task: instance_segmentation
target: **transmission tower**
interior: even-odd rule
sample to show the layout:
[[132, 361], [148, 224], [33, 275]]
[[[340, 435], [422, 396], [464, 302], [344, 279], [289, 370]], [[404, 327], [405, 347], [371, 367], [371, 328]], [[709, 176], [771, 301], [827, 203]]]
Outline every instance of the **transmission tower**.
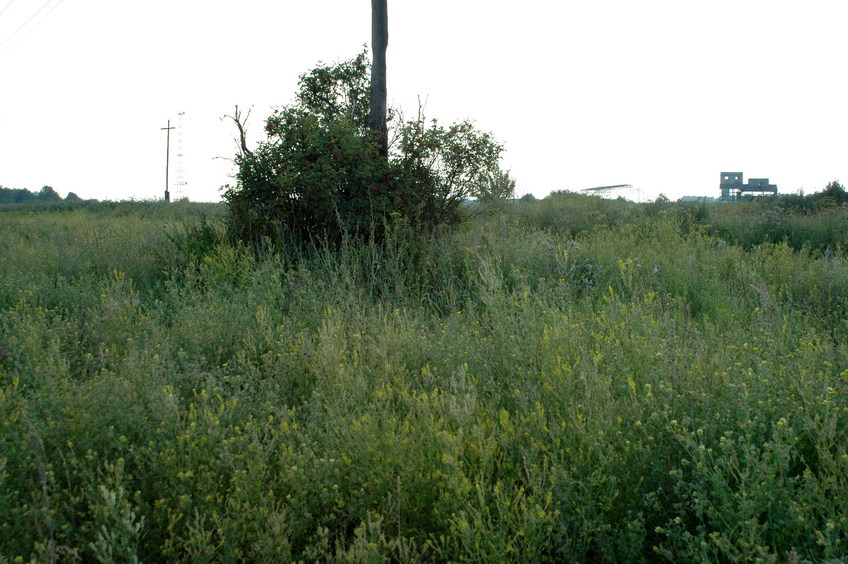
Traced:
[[184, 167], [184, 159], [183, 130], [184, 125], [183, 120], [185, 112], [181, 111], [177, 115], [178, 117], [177, 130], [177, 152], [176, 157], [177, 163], [175, 185], [175, 194], [174, 199], [179, 200], [186, 197], [185, 188], [187, 184]]

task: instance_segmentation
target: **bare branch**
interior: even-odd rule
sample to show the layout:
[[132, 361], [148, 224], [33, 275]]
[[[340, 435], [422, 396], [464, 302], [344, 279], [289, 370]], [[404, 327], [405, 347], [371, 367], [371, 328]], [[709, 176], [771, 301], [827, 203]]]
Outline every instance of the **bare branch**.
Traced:
[[237, 142], [237, 145], [242, 156], [254, 157], [252, 151], [248, 148], [246, 138], [247, 123], [252, 109], [248, 110], [246, 115], [243, 118], [237, 104], [236, 104], [233, 116], [225, 115], [224, 118], [229, 118], [235, 123], [239, 133], [239, 138]]

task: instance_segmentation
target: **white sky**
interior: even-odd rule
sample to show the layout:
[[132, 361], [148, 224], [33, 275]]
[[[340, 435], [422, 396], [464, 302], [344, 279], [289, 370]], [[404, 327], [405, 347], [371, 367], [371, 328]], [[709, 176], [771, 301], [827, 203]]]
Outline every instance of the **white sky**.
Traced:
[[[848, 3], [843, 0], [563, 0], [427, 0], [389, 0], [388, 86], [390, 103], [414, 116], [419, 97], [427, 100], [426, 113], [444, 123], [469, 117], [506, 145], [503, 166], [513, 171], [519, 194], [632, 183], [643, 201], [662, 193], [673, 199], [686, 195], [718, 196], [720, 171], [743, 171], [746, 177], [768, 177], [782, 192], [819, 191], [832, 179], [848, 180], [848, 63]], [[162, 198], [164, 188], [166, 123], [183, 110], [182, 166], [187, 184], [181, 194], [197, 201], [217, 201], [233, 170], [235, 127], [220, 119], [237, 105], [254, 110], [248, 127], [257, 141], [272, 107], [291, 103], [299, 75], [319, 62], [353, 58], [370, 39], [370, 3], [366, 0], [238, 0], [149, 0], [135, 3], [105, 0], [0, 0], [0, 77], [0, 186], [38, 190], [42, 185], [96, 199]], [[178, 137], [171, 132], [171, 192], [176, 197]]]

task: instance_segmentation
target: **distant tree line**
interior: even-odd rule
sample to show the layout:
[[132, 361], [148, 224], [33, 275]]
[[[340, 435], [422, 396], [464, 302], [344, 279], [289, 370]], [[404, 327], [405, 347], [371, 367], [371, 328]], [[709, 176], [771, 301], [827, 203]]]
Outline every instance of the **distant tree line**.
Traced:
[[20, 189], [8, 188], [0, 186], [0, 204], [10, 204], [40, 202], [62, 202], [60, 201], [73, 202], [82, 201], [80, 197], [73, 192], [69, 192], [64, 199], [50, 186], [43, 186], [40, 191], [35, 192], [25, 189]]

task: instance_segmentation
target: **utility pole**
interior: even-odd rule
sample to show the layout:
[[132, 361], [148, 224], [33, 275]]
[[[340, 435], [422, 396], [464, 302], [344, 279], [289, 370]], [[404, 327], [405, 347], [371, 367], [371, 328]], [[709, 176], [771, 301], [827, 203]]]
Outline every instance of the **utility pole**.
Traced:
[[388, 153], [387, 114], [386, 55], [389, 37], [388, 30], [387, 0], [372, 0], [372, 48], [373, 57], [371, 79], [369, 127], [376, 135], [382, 156], [387, 157]]
[[170, 130], [176, 129], [170, 126], [170, 120], [168, 120], [166, 128], [160, 128], [167, 131], [166, 159], [166, 174], [165, 197], [165, 203], [170, 202], [169, 181], [169, 165], [170, 143]]

